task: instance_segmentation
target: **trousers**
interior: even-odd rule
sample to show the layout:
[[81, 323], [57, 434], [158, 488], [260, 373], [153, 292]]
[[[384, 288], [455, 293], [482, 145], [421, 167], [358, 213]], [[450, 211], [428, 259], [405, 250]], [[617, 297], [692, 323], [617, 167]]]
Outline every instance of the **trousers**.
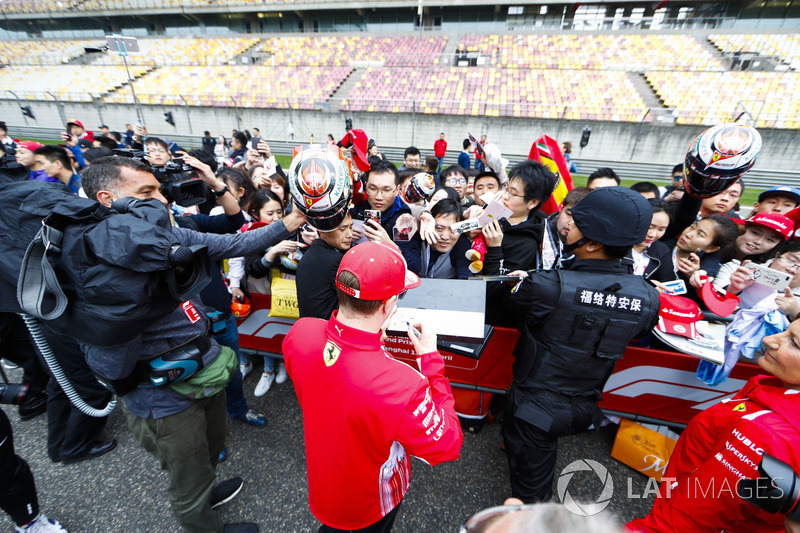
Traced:
[[389, 533], [392, 529], [402, 501], [396, 506], [380, 520], [364, 528], [356, 530], [344, 530], [333, 528], [324, 524], [318, 529], [318, 533]]
[[0, 344], [2, 348], [1, 357], [20, 366], [23, 371], [23, 383], [29, 384], [29, 395], [40, 395], [45, 393], [48, 376], [36, 354], [33, 342], [21, 317], [14, 313], [0, 313]]
[[[69, 399], [55, 379], [51, 378], [47, 385], [48, 453], [51, 460], [55, 461], [79, 456], [86, 452], [100, 440], [102, 432], [107, 422], [107, 417], [97, 418], [86, 415], [72, 405]], [[112, 397], [111, 393], [99, 383], [89, 368], [82, 351], [77, 342], [70, 337], [55, 333], [42, 326], [43, 333], [58, 363], [78, 394], [92, 407], [103, 408]]]
[[38, 516], [39, 510], [37, 495], [32, 473], [27, 462], [17, 455], [14, 450], [12, 429], [6, 413], [0, 408], [0, 506], [11, 518], [18, 527], [26, 524]]
[[[247, 402], [243, 392], [242, 377], [241, 373], [237, 370], [233, 374], [229, 383], [226, 388], [226, 407], [228, 414], [231, 418], [235, 418], [245, 415], [249, 410]], [[214, 335], [215, 340], [221, 345], [231, 348], [235, 353], [239, 362], [243, 361], [239, 344], [238, 329], [235, 318], [232, 314], [227, 320], [225, 330], [218, 334]]]
[[555, 473], [558, 438], [585, 430], [594, 422], [598, 421], [599, 409], [596, 400], [572, 399], [566, 396], [545, 391], [525, 392], [512, 385], [502, 429], [503, 438], [508, 458], [511, 482], [512, 496], [521, 499], [525, 504], [551, 500]]
[[210, 496], [215, 483], [215, 470], [219, 455], [224, 446], [226, 417], [225, 406], [225, 391], [196, 401], [188, 409], [172, 415], [157, 419], [139, 417], [131, 413], [123, 406], [128, 425], [139, 444], [159, 461], [161, 468], [169, 474], [168, 493], [172, 510], [184, 530], [189, 533], [220, 533], [224, 527], [221, 517], [210, 507]]

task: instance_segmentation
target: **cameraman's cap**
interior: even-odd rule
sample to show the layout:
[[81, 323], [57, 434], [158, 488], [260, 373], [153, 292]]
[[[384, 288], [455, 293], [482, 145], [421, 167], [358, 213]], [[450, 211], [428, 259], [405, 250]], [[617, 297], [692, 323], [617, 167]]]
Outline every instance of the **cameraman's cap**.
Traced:
[[[406, 262], [401, 253], [389, 244], [365, 242], [350, 249], [344, 256], [337, 271], [336, 282], [336, 287], [344, 293], [357, 299], [377, 301], [386, 300], [407, 290], [418, 287], [421, 283], [420, 278], [415, 274], [407, 269]], [[360, 289], [356, 290], [345, 286], [339, 281], [339, 276], [343, 271], [347, 271], [354, 275], [359, 282]]]
[[586, 239], [610, 246], [631, 246], [645, 241], [652, 219], [652, 207], [642, 195], [625, 187], [614, 186], [596, 189], [590, 192], [572, 208], [572, 217], [576, 226]]
[[73, 124], [85, 129], [83, 125], [79, 120], [75, 119], [70, 119], [67, 121], [67, 125]]
[[794, 230], [795, 223], [787, 216], [773, 212], [765, 212], [756, 214], [751, 218], [745, 221], [745, 225], [759, 226], [773, 231], [779, 233], [784, 240], [790, 238]]
[[31, 151], [33, 151], [45, 145], [38, 142], [32, 141], [24, 141], [19, 143], [18, 142], [18, 147], [27, 149]]
[[789, 186], [776, 186], [763, 191], [758, 197], [758, 202], [762, 201], [766, 198], [780, 196], [790, 198], [794, 200], [799, 207], [800, 205], [800, 188]]
[[660, 303], [659, 318], [657, 329], [663, 332], [674, 334], [694, 339], [698, 338], [696, 327], [696, 322], [701, 319], [703, 315], [698, 306], [693, 300], [680, 296], [660, 293]]

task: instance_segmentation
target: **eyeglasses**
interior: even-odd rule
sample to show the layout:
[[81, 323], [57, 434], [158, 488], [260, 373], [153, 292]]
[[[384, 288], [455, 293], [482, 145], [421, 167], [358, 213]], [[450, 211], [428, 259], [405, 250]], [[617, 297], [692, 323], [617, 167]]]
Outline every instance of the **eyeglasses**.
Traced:
[[785, 266], [796, 271], [800, 271], [800, 263], [789, 258], [785, 256], [778, 256], [778, 259], [784, 261]]
[[459, 533], [482, 533], [488, 530], [490, 526], [506, 515], [520, 511], [524, 511], [532, 509], [536, 506], [530, 503], [525, 505], [508, 505], [498, 506], [482, 510], [474, 515], [464, 524], [460, 526]]
[[459, 184], [463, 185], [467, 183], [466, 179], [464, 178], [450, 178], [446, 180], [447, 185], [448, 184], [455, 185], [455, 184]]
[[741, 194], [733, 191], [728, 190], [721, 193], [718, 195], [721, 197], [727, 196], [733, 199], [737, 199], [740, 198]]
[[502, 194], [507, 195], [511, 197], [515, 197], [524, 198], [524, 195], [520, 194], [517, 194], [513, 192], [509, 189], [504, 189], [502, 192]]
[[159, 147], [155, 147], [153, 148], [148, 148], [148, 150], [147, 151], [151, 153], [167, 153], [168, 151], [169, 150]]

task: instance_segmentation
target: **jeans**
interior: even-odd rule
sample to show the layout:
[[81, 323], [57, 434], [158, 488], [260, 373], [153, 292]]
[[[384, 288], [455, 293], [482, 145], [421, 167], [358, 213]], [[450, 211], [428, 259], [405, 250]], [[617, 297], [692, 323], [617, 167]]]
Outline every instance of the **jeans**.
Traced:
[[[243, 393], [242, 378], [241, 374], [238, 370], [234, 372], [230, 381], [226, 388], [226, 407], [228, 415], [232, 418], [236, 418], [245, 415], [249, 409]], [[242, 356], [239, 344], [238, 327], [234, 316], [232, 315], [227, 319], [225, 331], [213, 336], [220, 345], [229, 347], [235, 352], [238, 360], [242, 362]]]

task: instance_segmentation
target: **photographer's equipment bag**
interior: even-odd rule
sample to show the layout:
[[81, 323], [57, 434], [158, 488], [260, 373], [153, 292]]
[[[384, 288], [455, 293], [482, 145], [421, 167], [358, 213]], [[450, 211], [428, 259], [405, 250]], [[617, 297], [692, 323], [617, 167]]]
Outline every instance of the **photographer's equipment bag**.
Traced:
[[28, 313], [46, 322], [52, 330], [72, 337], [85, 344], [104, 347], [124, 344], [140, 334], [142, 330], [170, 313], [180, 302], [196, 294], [209, 281], [210, 263], [205, 247], [182, 247], [172, 232], [167, 210], [158, 200], [125, 199], [123, 213], [118, 213], [93, 200], [77, 197], [58, 185], [32, 181], [0, 185], [0, 311]]

